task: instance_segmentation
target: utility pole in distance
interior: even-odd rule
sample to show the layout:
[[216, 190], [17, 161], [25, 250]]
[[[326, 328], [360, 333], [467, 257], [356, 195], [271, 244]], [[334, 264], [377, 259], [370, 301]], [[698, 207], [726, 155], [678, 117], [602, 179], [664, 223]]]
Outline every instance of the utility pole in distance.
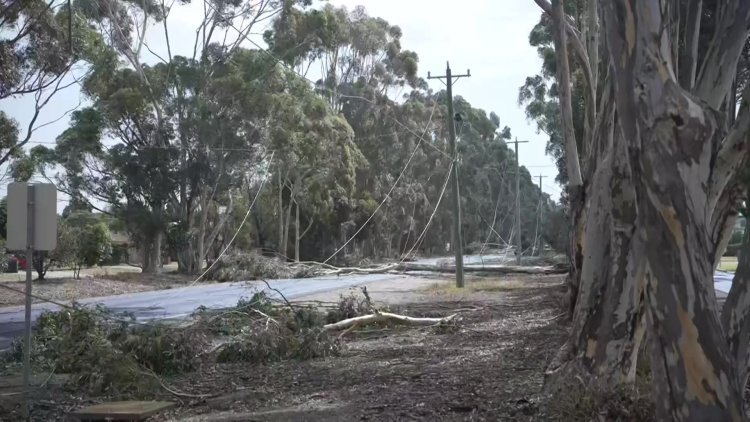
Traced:
[[455, 80], [464, 77], [471, 77], [469, 69], [466, 74], [456, 75], [452, 75], [449, 63], [446, 63], [446, 74], [442, 76], [432, 76], [428, 71], [428, 79], [440, 79], [446, 85], [447, 89], [448, 124], [450, 137], [449, 141], [450, 155], [453, 160], [452, 170], [451, 170], [454, 211], [454, 218], [453, 229], [456, 275], [456, 285], [459, 289], [464, 287], [463, 261], [463, 243], [461, 226], [460, 196], [458, 174], [458, 162], [456, 150], [456, 139], [455, 120], [459, 120], [457, 115], [454, 115], [452, 86]]
[[542, 234], [541, 236], [543, 225], [543, 196], [542, 183], [542, 179], [548, 177], [541, 174], [538, 176], [539, 178], [540, 202], [539, 207], [539, 223], [540, 251], [543, 246], [541, 240]]
[[508, 143], [515, 143], [515, 158], [516, 180], [516, 202], [515, 215], [516, 237], [516, 263], [519, 267], [521, 264], [522, 244], [521, 246], [521, 228], [520, 205], [520, 171], [518, 153], [518, 143], [528, 143], [528, 141], [518, 141], [516, 136], [515, 140]]

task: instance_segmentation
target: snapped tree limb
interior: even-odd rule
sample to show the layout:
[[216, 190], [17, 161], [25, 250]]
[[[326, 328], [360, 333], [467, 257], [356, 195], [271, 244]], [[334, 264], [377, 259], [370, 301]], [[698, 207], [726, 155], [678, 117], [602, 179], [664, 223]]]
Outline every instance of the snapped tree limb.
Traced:
[[441, 318], [424, 318], [412, 317], [396, 314], [384, 312], [378, 312], [372, 314], [346, 319], [335, 323], [327, 324], [322, 328], [327, 331], [334, 331], [343, 330], [355, 326], [389, 321], [411, 326], [431, 326], [449, 322], [455, 318], [458, 314], [454, 314]]

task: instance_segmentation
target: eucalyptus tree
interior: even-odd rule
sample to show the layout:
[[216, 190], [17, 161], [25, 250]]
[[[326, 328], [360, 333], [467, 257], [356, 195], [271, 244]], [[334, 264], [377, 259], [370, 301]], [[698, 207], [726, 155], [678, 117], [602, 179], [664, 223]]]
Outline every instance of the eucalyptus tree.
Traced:
[[[232, 90], [239, 79], [259, 79], [275, 65], [269, 60], [258, 60], [254, 69], [246, 69], [244, 74], [227, 75], [231, 59], [255, 27], [276, 15], [289, 4], [306, 2], [260, 0], [250, 1], [206, 1], [191, 51], [179, 51], [171, 44], [169, 19], [172, 8], [182, 5], [154, 0], [142, 2], [80, 0], [73, 5], [105, 37], [106, 51], [91, 60], [89, 74], [83, 83], [83, 90], [93, 105], [74, 116], [73, 126], [60, 137], [58, 148], [67, 154], [50, 155], [67, 166], [59, 184], [73, 196], [106, 202], [126, 221], [129, 232], [142, 246], [144, 271], [157, 271], [166, 248], [165, 235], [169, 231], [169, 246], [176, 252], [181, 270], [193, 273], [200, 271], [208, 250], [230, 215], [215, 212], [218, 208], [233, 211], [232, 201], [263, 152], [260, 145], [266, 136], [264, 116], [250, 106], [254, 92]], [[149, 28], [157, 32], [161, 26], [167, 52], [153, 51], [145, 34]], [[77, 138], [75, 131], [84, 131], [97, 140], [89, 145]], [[81, 169], [88, 170], [83, 176], [76, 174]]]
[[[0, 110], [0, 166], [10, 163], [5, 176], [9, 173], [17, 180], [28, 180], [33, 173], [34, 161], [26, 155], [24, 149], [37, 130], [56, 121], [46, 110], [50, 102], [58, 93], [75, 84], [80, 72], [77, 65], [96, 54], [101, 42], [101, 36], [78, 12], [76, 7], [69, 8], [70, 2], [60, 1], [27, 0], [23, 1], [5, 1], [0, 4], [0, 103], [4, 110]], [[9, 103], [22, 97], [32, 97], [33, 105], [28, 120], [20, 122], [10, 117], [5, 110], [9, 110]], [[56, 116], [58, 120], [66, 115]]]
[[[739, 279], [733, 285], [722, 313], [718, 311], [712, 275], [742, 199], [738, 170], [747, 164], [750, 108], [743, 96], [736, 96], [737, 68], [750, 29], [750, 3], [742, 1], [699, 1], [638, 3], [630, 1], [589, 1], [575, 16], [565, 13], [563, 1], [535, 0], [551, 18], [556, 58], [556, 81], [569, 191], [574, 201], [581, 201], [582, 218], [574, 221], [578, 234], [580, 280], [570, 340], [560, 352], [555, 367], [560, 373], [583, 372], [610, 386], [634, 380], [636, 359], [643, 335], [647, 331], [659, 416], [676, 420], [740, 420], [742, 416], [742, 392], [747, 379], [748, 351], [748, 284]], [[582, 75], [584, 98], [582, 137], [575, 131], [571, 58]], [[598, 36], [600, 26], [605, 37]]]

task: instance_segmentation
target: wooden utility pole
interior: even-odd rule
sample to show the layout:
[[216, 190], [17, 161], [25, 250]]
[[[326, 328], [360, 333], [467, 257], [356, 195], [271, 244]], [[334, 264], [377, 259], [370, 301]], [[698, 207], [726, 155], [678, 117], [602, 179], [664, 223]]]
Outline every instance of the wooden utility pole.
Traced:
[[459, 115], [454, 115], [452, 86], [455, 80], [465, 77], [471, 77], [469, 69], [466, 74], [456, 75], [452, 75], [449, 63], [446, 63], [446, 74], [442, 76], [432, 76], [428, 71], [428, 79], [438, 79], [444, 82], [447, 88], [448, 123], [450, 139], [449, 138], [450, 155], [453, 161], [451, 173], [452, 181], [452, 191], [454, 210], [453, 236], [454, 240], [453, 248], [455, 255], [456, 279], [456, 285], [459, 289], [464, 287], [463, 264], [463, 243], [461, 227], [460, 196], [458, 174], [458, 159], [456, 149], [456, 138], [455, 121], [460, 119]]
[[521, 228], [520, 205], [520, 171], [518, 153], [518, 143], [528, 143], [528, 141], [518, 141], [516, 136], [515, 141], [509, 141], [515, 144], [515, 159], [516, 181], [516, 203], [515, 212], [516, 244], [516, 265], [520, 266], [521, 264], [522, 247], [521, 242]]
[[541, 241], [542, 235], [541, 236], [543, 225], [543, 205], [544, 201], [543, 200], [542, 179], [548, 177], [541, 174], [537, 177], [539, 177], [539, 183], [540, 197], [538, 221], [539, 221], [538, 226], [538, 232], [540, 247], [540, 251], [543, 246]]

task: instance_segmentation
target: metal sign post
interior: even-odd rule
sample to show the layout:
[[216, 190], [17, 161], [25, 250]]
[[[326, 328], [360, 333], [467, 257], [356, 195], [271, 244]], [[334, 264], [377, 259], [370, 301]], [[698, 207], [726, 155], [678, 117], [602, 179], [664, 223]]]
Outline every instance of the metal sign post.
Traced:
[[55, 249], [57, 240], [56, 187], [51, 184], [43, 184], [33, 185], [25, 183], [11, 183], [8, 187], [7, 249], [19, 251], [25, 249], [26, 253], [26, 286], [25, 309], [23, 388], [25, 418], [30, 421], [30, 405], [31, 345], [32, 326], [31, 322], [32, 304], [32, 281], [33, 255], [35, 250], [46, 251]]
[[30, 398], [29, 394], [30, 384], [30, 372], [31, 338], [32, 284], [32, 276], [34, 241], [34, 197], [35, 189], [34, 185], [27, 185], [27, 235], [26, 258], [26, 280], [25, 313], [24, 348], [23, 390], [24, 388], [25, 417], [30, 421]]

